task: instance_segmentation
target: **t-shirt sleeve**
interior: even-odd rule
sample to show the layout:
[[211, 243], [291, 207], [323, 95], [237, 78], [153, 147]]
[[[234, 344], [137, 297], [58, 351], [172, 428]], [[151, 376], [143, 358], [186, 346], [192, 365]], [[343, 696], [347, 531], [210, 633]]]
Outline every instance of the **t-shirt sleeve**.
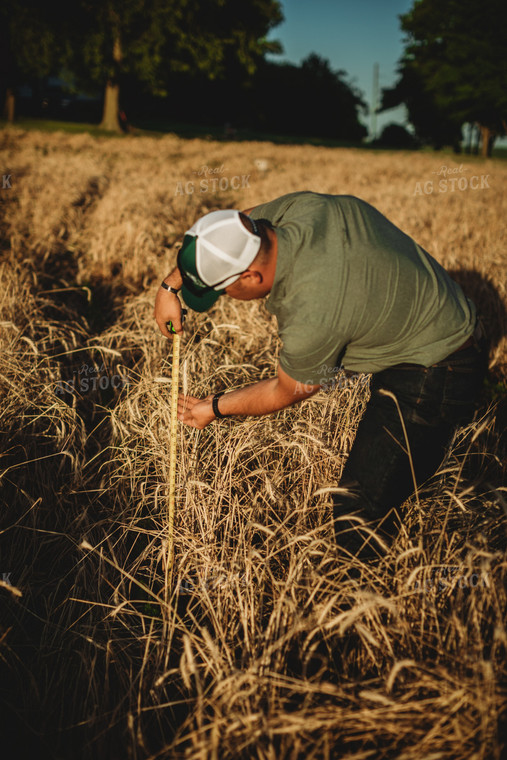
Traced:
[[328, 334], [326, 330], [318, 326], [300, 326], [294, 324], [282, 331], [280, 336], [283, 342], [280, 358], [280, 366], [293, 380], [310, 385], [328, 385], [340, 369], [341, 360], [347, 344], [337, 336], [326, 337]]

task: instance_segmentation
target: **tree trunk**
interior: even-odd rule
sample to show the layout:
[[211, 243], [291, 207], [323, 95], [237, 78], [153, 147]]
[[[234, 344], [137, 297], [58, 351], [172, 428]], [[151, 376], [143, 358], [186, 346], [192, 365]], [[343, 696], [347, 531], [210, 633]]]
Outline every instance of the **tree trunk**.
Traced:
[[122, 57], [121, 45], [119, 36], [115, 36], [113, 47], [114, 75], [109, 78], [106, 87], [104, 101], [103, 117], [99, 127], [104, 130], [121, 133], [121, 128], [119, 120], [119, 85], [117, 76]]
[[480, 127], [482, 143], [481, 148], [481, 157], [490, 157], [495, 135], [491, 129], [487, 126], [481, 125]]
[[13, 88], [7, 87], [4, 104], [4, 118], [10, 123], [14, 123], [15, 109], [15, 97]]
[[100, 128], [105, 130], [119, 133], [122, 132], [119, 121], [119, 87], [118, 83], [112, 80], [108, 80], [105, 91], [103, 115], [102, 120], [99, 126]]

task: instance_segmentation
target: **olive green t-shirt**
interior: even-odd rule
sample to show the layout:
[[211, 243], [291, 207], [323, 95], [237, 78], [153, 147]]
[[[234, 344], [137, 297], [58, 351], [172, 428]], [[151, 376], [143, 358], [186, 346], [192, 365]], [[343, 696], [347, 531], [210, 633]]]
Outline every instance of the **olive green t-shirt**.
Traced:
[[280, 359], [281, 368], [294, 380], [313, 385], [324, 384], [334, 376], [340, 367], [357, 372], [377, 372], [399, 363], [412, 363], [429, 366], [441, 360], [461, 346], [473, 332], [476, 318], [474, 305], [435, 259], [372, 206], [353, 196], [294, 192], [255, 207], [250, 214], [254, 219], [267, 219], [275, 228], [278, 248], [275, 278], [266, 306], [277, 317], [279, 334], [283, 344]]

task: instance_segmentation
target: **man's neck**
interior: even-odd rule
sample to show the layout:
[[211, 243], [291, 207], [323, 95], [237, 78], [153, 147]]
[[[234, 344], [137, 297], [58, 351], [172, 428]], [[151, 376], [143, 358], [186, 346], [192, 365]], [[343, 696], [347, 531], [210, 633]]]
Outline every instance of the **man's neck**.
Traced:
[[269, 246], [267, 259], [263, 273], [265, 283], [268, 288], [268, 293], [271, 289], [274, 282], [276, 271], [278, 246], [278, 242], [275, 229], [271, 228], [267, 228], [266, 231], [269, 242]]

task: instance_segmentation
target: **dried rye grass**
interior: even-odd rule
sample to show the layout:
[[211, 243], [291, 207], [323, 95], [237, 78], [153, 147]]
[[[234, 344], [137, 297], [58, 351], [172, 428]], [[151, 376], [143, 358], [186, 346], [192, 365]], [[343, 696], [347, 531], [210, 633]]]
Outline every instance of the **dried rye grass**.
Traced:
[[[460, 162], [433, 154], [399, 154], [260, 143], [220, 143], [174, 137], [108, 139], [6, 130], [0, 137], [3, 165], [12, 178], [12, 189], [2, 192], [1, 334], [2, 513], [0, 658], [5, 676], [4, 743], [15, 740], [15, 756], [106, 758], [277, 758], [500, 758], [504, 747], [499, 727], [505, 716], [505, 443], [506, 319], [505, 184], [507, 169], [501, 162], [464, 158], [459, 176], [488, 176], [489, 189], [418, 194], [417, 183], [437, 182], [442, 165], [459, 170]], [[228, 206], [244, 208], [297, 189], [357, 195], [372, 203], [452, 270], [480, 307], [493, 340], [490, 365], [492, 382], [476, 421], [459, 432], [428, 496], [407, 501], [401, 532], [383, 562], [367, 565], [337, 556], [331, 528], [331, 498], [370, 392], [362, 378], [351, 378], [297, 406], [266, 418], [224, 421], [199, 431], [179, 426], [174, 577], [168, 595], [164, 585], [167, 539], [170, 349], [151, 319], [157, 281], [175, 264], [175, 245], [199, 213]], [[279, 351], [276, 326], [263, 304], [223, 300], [207, 315], [189, 314], [182, 350], [181, 386], [196, 396], [273, 376]], [[204, 166], [227, 178], [246, 177], [238, 191], [199, 192]], [[178, 192], [194, 181], [194, 193]]]

